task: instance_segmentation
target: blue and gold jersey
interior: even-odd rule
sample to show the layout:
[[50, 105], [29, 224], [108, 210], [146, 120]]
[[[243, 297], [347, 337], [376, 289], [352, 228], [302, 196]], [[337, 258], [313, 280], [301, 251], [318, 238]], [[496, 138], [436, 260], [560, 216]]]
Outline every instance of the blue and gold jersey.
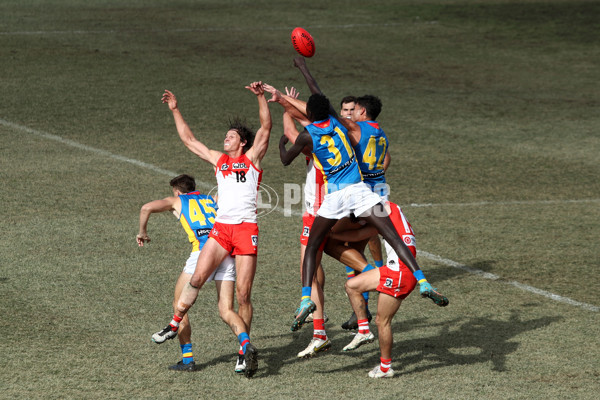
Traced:
[[380, 128], [378, 123], [374, 121], [362, 121], [357, 123], [361, 129], [361, 137], [359, 143], [354, 147], [357, 157], [358, 163], [364, 180], [372, 189], [378, 184], [386, 184], [383, 165], [388, 148], [388, 141], [384, 131]]
[[180, 222], [187, 234], [190, 242], [193, 248], [192, 251], [198, 251], [202, 249], [214, 224], [216, 215], [216, 204], [212, 196], [201, 194], [197, 191], [184, 194], [180, 195], [181, 205]]
[[316, 168], [323, 172], [324, 180], [324, 184], [328, 193], [336, 191], [353, 184], [361, 182], [362, 178], [358, 164], [353, 150], [347, 136], [347, 129], [336, 119], [331, 115], [327, 120], [317, 121], [305, 127], [311, 136], [313, 144], [313, 152], [314, 164]]

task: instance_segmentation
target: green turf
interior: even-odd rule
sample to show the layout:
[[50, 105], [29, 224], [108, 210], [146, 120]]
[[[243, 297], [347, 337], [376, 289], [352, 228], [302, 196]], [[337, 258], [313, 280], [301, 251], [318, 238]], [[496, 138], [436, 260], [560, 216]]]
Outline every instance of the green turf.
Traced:
[[[0, 3], [0, 64], [3, 100], [0, 106], [0, 228], [0, 321], [4, 329], [0, 350], [1, 398], [283, 398], [564, 399], [594, 399], [600, 389], [599, 267], [600, 207], [600, 48], [598, 37], [600, 3], [593, 1], [484, 0], [276, 2], [262, 1], [77, 1], [5, 0]], [[229, 117], [240, 115], [257, 127], [257, 103], [244, 86], [255, 80], [299, 88], [304, 99], [309, 91], [291, 61], [295, 55], [288, 36], [295, 26], [305, 27], [316, 40], [317, 54], [307, 62], [324, 92], [335, 102], [346, 94], [377, 94], [385, 105], [379, 119], [391, 142], [392, 165], [388, 173], [393, 201], [402, 205], [415, 230], [422, 255], [417, 258], [431, 281], [451, 299], [444, 310], [415, 295], [408, 297], [394, 321], [393, 367], [399, 376], [382, 382], [370, 380], [366, 374], [379, 361], [377, 342], [346, 354], [340, 350], [353, 338], [339, 327], [351, 313], [343, 291], [344, 269], [336, 261], [325, 259], [328, 333], [333, 343], [331, 351], [311, 360], [295, 359], [311, 338], [310, 325], [293, 334], [289, 330], [300, 297], [299, 248], [300, 219], [275, 211], [258, 220], [261, 229], [259, 263], [253, 294], [255, 311], [251, 337], [260, 352], [260, 369], [251, 381], [233, 374], [238, 342], [218, 317], [214, 284], [206, 285], [191, 312], [195, 356], [202, 371], [181, 375], [165, 369], [181, 357], [176, 342], [155, 346], [149, 336], [170, 320], [173, 284], [189, 251], [184, 233], [171, 215], [152, 215], [149, 228], [152, 243], [140, 250], [135, 243], [140, 205], [169, 194], [170, 172], [193, 174], [206, 190], [215, 184], [211, 170], [179, 142], [169, 110], [159, 102], [164, 88], [174, 90], [191, 129], [212, 148], [220, 149]], [[303, 183], [304, 173], [300, 160], [285, 169], [278, 160], [277, 143], [282, 130], [281, 109], [272, 104], [273, 134], [262, 181], [283, 197], [285, 183]], [[429, 254], [499, 277], [493, 281], [425, 255]], [[563, 297], [561, 302], [514, 286], [513, 281]], [[564, 298], [593, 307], [568, 304]]]

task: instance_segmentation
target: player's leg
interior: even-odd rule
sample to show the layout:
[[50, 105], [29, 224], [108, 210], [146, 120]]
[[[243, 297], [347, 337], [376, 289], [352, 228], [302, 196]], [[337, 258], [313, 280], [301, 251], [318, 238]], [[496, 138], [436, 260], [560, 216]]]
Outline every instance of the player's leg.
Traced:
[[236, 275], [236, 295], [238, 303], [238, 309], [237, 314], [243, 324], [235, 323], [238, 328], [242, 326], [245, 330], [238, 334], [236, 333], [245, 358], [246, 368], [244, 372], [245, 376], [249, 378], [253, 376], [258, 368], [258, 354], [257, 350], [251, 342], [249, 334], [253, 317], [253, 308], [251, 300], [251, 295], [254, 278], [256, 273], [257, 261], [258, 235], [259, 232], [257, 223], [244, 223], [232, 226], [232, 253], [235, 257]]
[[[235, 282], [226, 280], [215, 280], [219, 313], [221, 318], [231, 329], [237, 338], [241, 332], [235, 326], [236, 321], [239, 323], [240, 318], [234, 309]], [[246, 367], [244, 356], [244, 349], [240, 346], [236, 361], [235, 372], [242, 375], [245, 371]]]
[[358, 321], [358, 332], [350, 343], [342, 349], [348, 351], [353, 350], [364, 344], [374, 342], [374, 336], [370, 331], [364, 297], [362, 293], [377, 289], [380, 280], [379, 269], [372, 269], [361, 274], [347, 281], [345, 286], [347, 294]]
[[236, 293], [238, 304], [238, 312], [237, 312], [244, 322], [249, 334], [253, 316], [253, 308], [251, 300], [251, 293], [257, 265], [257, 255], [235, 255], [237, 279]]
[[180, 296], [176, 306], [177, 308], [175, 315], [183, 317], [194, 303], [202, 286], [208, 280], [224, 259], [228, 256], [229, 252], [224, 248], [213, 238], [209, 237], [202, 250], [198, 259], [197, 265], [188, 285], [185, 285]]
[[[364, 249], [367, 242], [363, 242], [353, 243], [352, 246], [343, 242], [337, 240], [329, 239], [326, 245], [325, 250], [326, 254], [336, 259], [346, 266], [347, 266], [347, 279], [352, 279], [365, 269], [372, 269], [372, 268], [365, 258], [363, 253], [358, 249]], [[356, 314], [353, 312], [349, 319], [342, 324], [342, 328], [347, 330], [358, 329], [358, 324]], [[364, 292], [363, 295], [366, 303], [368, 300], [368, 292]], [[369, 321], [372, 319], [367, 307], [367, 313]], [[334, 229], [339, 231], [337, 224]]]
[[199, 255], [196, 268], [189, 282], [185, 284], [178, 299], [175, 304], [175, 313], [170, 323], [162, 330], [152, 335], [152, 339], [155, 343], [159, 344], [175, 337], [181, 322], [189, 309], [194, 303], [202, 286], [208, 279], [228, 254], [228, 251], [223, 248], [217, 241], [209, 237]]
[[369, 239], [368, 243], [368, 247], [376, 267], [380, 268], [383, 264], [383, 258], [382, 247], [379, 235], [375, 235]]
[[391, 324], [393, 318], [401, 304], [402, 300], [384, 293], [380, 293], [378, 303], [376, 319], [376, 323], [378, 330], [378, 335], [380, 351], [380, 364], [376, 366], [373, 370], [369, 372], [369, 376], [374, 378], [391, 377], [395, 374], [391, 366], [393, 339]]
[[373, 225], [394, 250], [400, 259], [413, 273], [418, 280], [420, 285], [421, 296], [430, 298], [438, 305], [442, 307], [448, 305], [448, 299], [440, 293], [428, 283], [416, 260], [408, 248], [403, 242], [390, 219], [388, 213], [381, 202], [365, 212], [360, 214], [360, 217]]
[[[189, 321], [189, 316], [186, 314], [181, 321], [178, 330], [178, 335], [182, 356], [182, 360], [168, 368], [171, 370], [182, 371], [195, 371], [195, 363], [193, 358], [193, 354], [191, 336], [191, 325]], [[190, 281], [192, 274], [188, 273], [184, 270], [178, 277], [175, 287], [173, 305], [174, 311], [176, 308], [176, 304], [182, 291], [184, 286]]]
[[[250, 341], [250, 326], [253, 316], [253, 309], [251, 301], [251, 291], [256, 269], [256, 256], [252, 255], [235, 255], [237, 276], [236, 294], [238, 301], [238, 312], [229, 309], [224, 319], [228, 324], [238, 339], [244, 359], [244, 369], [239, 372], [243, 372], [247, 378], [253, 377], [258, 368], [258, 351]], [[236, 373], [239, 369], [236, 363]]]
[[[331, 343], [327, 336], [324, 325], [325, 321], [324, 304], [324, 296], [323, 289], [317, 278], [313, 279], [312, 288], [311, 301], [313, 301], [316, 307], [312, 313], [313, 331], [313, 335], [307, 347], [296, 355], [301, 358], [307, 358], [315, 356], [317, 353], [325, 351], [331, 347]], [[317, 255], [317, 263], [322, 270], [321, 264], [322, 251], [319, 251]]]
[[312, 287], [313, 279], [316, 271], [317, 261], [317, 256], [321, 248], [321, 246], [331, 228], [337, 221], [337, 219], [331, 219], [317, 216], [314, 221], [310, 231], [305, 253], [302, 272], [302, 300], [295, 319], [290, 330], [296, 331], [304, 324], [308, 315], [314, 311], [316, 307], [315, 303], [311, 301]]
[[[325, 318], [324, 307], [324, 303], [323, 284], [325, 277], [321, 263], [322, 257], [322, 251], [317, 252], [317, 270], [311, 286], [311, 299], [316, 305], [315, 311], [310, 315], [313, 318], [307, 319], [307, 323], [311, 321], [315, 318]], [[303, 276], [303, 265], [306, 247], [306, 245], [301, 244], [300, 271], [300, 275]]]
[[[366, 261], [366, 258], [364, 252], [368, 244], [369, 240], [354, 242], [349, 242], [348, 247], [357, 251], [365, 262], [367, 262], [366, 265], [362, 266], [360, 271], [355, 269], [353, 274], [348, 274], [348, 265], [346, 268], [347, 275], [347, 279], [352, 279], [356, 276], [363, 272], [371, 270], [375, 268], [374, 266]], [[342, 328], [347, 330], [358, 329], [358, 322], [356, 314], [353, 312], [349, 319], [341, 325]], [[365, 307], [367, 314], [368, 321], [371, 322], [372, 316], [369, 310], [368, 303], [369, 305], [369, 292], [365, 290], [362, 294], [365, 301]]]

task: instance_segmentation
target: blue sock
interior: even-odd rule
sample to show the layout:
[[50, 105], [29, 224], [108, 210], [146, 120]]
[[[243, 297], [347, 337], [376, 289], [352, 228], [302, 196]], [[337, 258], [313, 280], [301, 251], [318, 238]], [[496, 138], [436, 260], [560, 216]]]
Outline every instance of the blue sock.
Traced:
[[351, 279], [351, 278], [355, 277], [355, 270], [348, 266], [345, 266], [346, 273], [347, 277], [347, 279]]
[[375, 260], [374, 262], [377, 268], [381, 268], [384, 265], [383, 260], [378, 260], [380, 261]]
[[413, 273], [414, 276], [417, 280], [419, 284], [423, 281], [427, 281], [422, 271], [423, 270], [418, 270]]
[[193, 358], [192, 345], [193, 344], [190, 343], [186, 344], [182, 344], [180, 345], [182, 353], [182, 357], [183, 364], [188, 364], [194, 361]]
[[367, 264], [362, 271], [362, 273], [375, 269], [376, 268], [371, 265], [372, 264]]
[[243, 353], [247, 352], [246, 351], [246, 348], [247, 346], [250, 342], [249, 335], [245, 332], [243, 332], [238, 335], [238, 340], [242, 348]]
[[302, 287], [302, 300], [304, 300], [306, 298], [310, 299], [312, 291], [312, 288], [310, 287]]

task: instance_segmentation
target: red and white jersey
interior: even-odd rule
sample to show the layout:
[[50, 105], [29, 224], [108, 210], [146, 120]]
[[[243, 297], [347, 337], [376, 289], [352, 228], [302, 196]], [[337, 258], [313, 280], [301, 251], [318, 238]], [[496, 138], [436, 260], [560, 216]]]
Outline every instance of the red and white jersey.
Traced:
[[[400, 207], [396, 203], [389, 202], [389, 204], [391, 209], [390, 218], [398, 234], [404, 243], [416, 258], [416, 242], [413, 230], [410, 224], [404, 215]], [[400, 265], [403, 264], [391, 246], [384, 240], [387, 257], [387, 264], [388, 268], [395, 271], [399, 271]]]
[[228, 224], [238, 224], [244, 222], [257, 222], [257, 203], [258, 191], [262, 177], [262, 170], [260, 170], [253, 165], [249, 158], [244, 154], [237, 158], [231, 158], [228, 154], [223, 154], [218, 160], [215, 173], [218, 186], [218, 206], [216, 222]]
[[312, 157], [306, 157], [307, 167], [307, 174], [304, 189], [304, 200], [306, 212], [313, 216], [315, 216], [323, 201], [325, 188], [324, 185], [323, 172], [314, 167], [314, 162]]

